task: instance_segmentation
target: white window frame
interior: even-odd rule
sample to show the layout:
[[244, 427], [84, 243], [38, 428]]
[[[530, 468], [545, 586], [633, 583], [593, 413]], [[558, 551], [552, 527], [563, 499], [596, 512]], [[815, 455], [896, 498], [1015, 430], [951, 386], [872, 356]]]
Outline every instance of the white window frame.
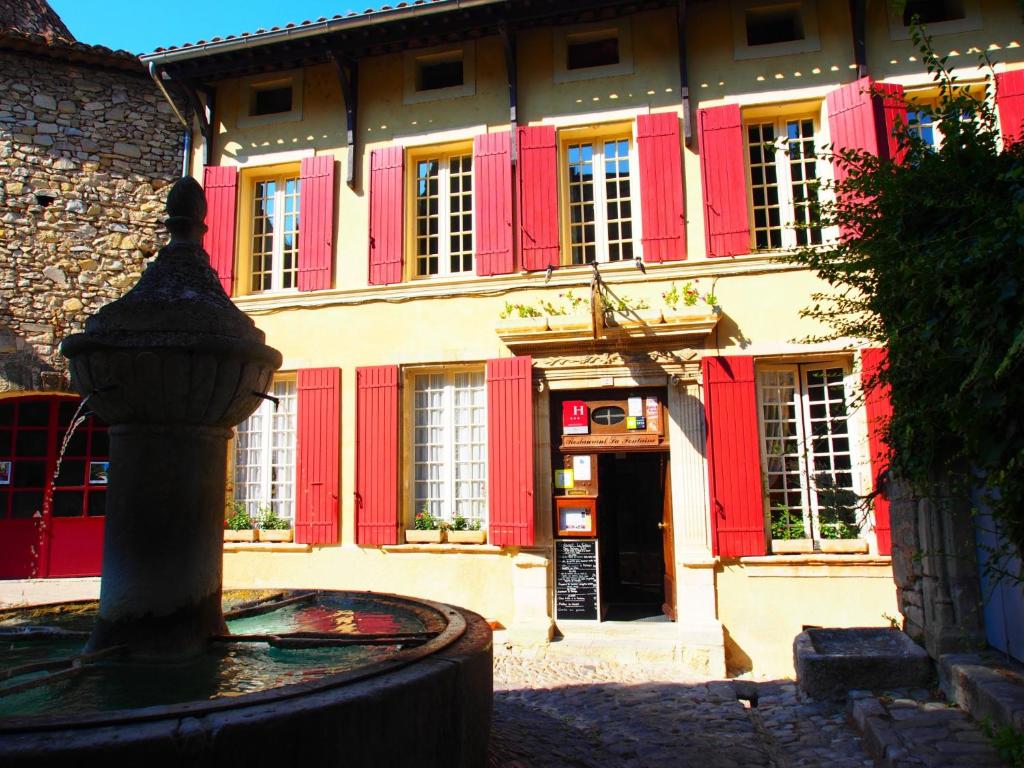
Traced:
[[[298, 274], [299, 240], [302, 235], [302, 225], [300, 212], [301, 200], [301, 178], [297, 169], [272, 175], [253, 177], [250, 181], [250, 193], [248, 199], [248, 262], [246, 274], [248, 275], [248, 293], [264, 295], [272, 293], [293, 292], [298, 290]], [[269, 182], [275, 182], [272, 244], [271, 251], [271, 287], [255, 289], [253, 282], [255, 274], [254, 264], [255, 254], [254, 246], [255, 232], [257, 189], [258, 185]], [[294, 256], [294, 285], [284, 288], [284, 247], [287, 187], [287, 181], [295, 180], [294, 199], [295, 203], [294, 214], [296, 224], [294, 234], [296, 238]]]
[[[590, 262], [583, 261], [578, 264], [573, 261], [572, 220], [572, 207], [569, 174], [570, 163], [569, 156], [570, 146], [588, 144], [593, 148], [591, 161], [593, 192], [595, 262], [600, 263], [626, 263], [642, 256], [641, 241], [640, 189], [635, 136], [630, 132], [605, 132], [598, 134], [578, 134], [569, 131], [560, 141], [561, 180], [563, 185], [565, 210], [563, 220], [566, 266], [584, 266]], [[614, 262], [610, 262], [604, 147], [605, 142], [625, 140], [627, 144], [630, 194], [630, 222], [632, 233], [629, 239], [632, 255], [626, 258], [621, 257]], [[621, 236], [619, 242], [627, 242]]]
[[[771, 534], [772, 512], [769, 485], [770, 481], [767, 448], [766, 411], [770, 405], [765, 398], [765, 374], [786, 373], [793, 375], [796, 386], [794, 395], [798, 409], [795, 422], [795, 436], [789, 439], [796, 439], [801, 501], [799, 513], [804, 522], [805, 538], [815, 541], [822, 540], [819, 517], [820, 509], [811, 468], [815, 457], [814, 438], [810, 433], [811, 415], [807, 379], [810, 371], [840, 368], [844, 395], [847, 450], [843, 452], [849, 457], [849, 469], [842, 471], [850, 473], [851, 483], [848, 490], [862, 497], [866, 491], [862, 469], [861, 444], [858, 433], [860, 422], [854, 415], [853, 401], [856, 396], [850, 361], [843, 359], [826, 359], [789, 362], [757, 363], [756, 374], [760, 450], [763, 484], [764, 511], [767, 530]], [[856, 520], [860, 525], [856, 540], [865, 540], [873, 526], [873, 520], [864, 518], [864, 511], [858, 506], [855, 512]]]
[[[412, 229], [410, 240], [411, 245], [410, 264], [412, 279], [426, 280], [444, 277], [461, 277], [474, 274], [476, 266], [476, 212], [474, 203], [475, 161], [471, 147], [457, 150], [431, 153], [417, 153], [410, 158], [410, 173], [412, 180], [410, 217]], [[418, 209], [419, 163], [438, 160], [438, 255], [438, 272], [419, 274], [419, 259], [418, 249], [419, 241], [418, 226], [419, 222]], [[451, 159], [458, 158], [469, 158], [470, 191], [467, 196], [462, 189], [459, 193], [470, 205], [470, 263], [467, 269], [451, 270], [451, 202], [452, 196], [450, 188], [451, 174]]]
[[[297, 410], [297, 383], [295, 379], [278, 379], [273, 383], [271, 392], [279, 401], [277, 407], [271, 400], [263, 400], [255, 412], [237, 427], [233, 452], [233, 499], [245, 503], [247, 513], [255, 519], [260, 507], [269, 507], [278, 516], [291, 522], [294, 528], [295, 510]], [[254, 467], [258, 473], [258, 480], [250, 481], [240, 478], [240, 473]], [[249, 451], [256, 461], [249, 462], [241, 460], [242, 451]], [[246, 440], [253, 433], [257, 434], [256, 445], [250, 445]], [[258, 429], [253, 429], [253, 422], [259, 419]], [[284, 440], [274, 440], [281, 435]]]
[[[788, 122], [812, 120], [815, 161], [815, 177], [818, 183], [817, 191], [819, 203], [823, 198], [824, 182], [831, 178], [830, 171], [821, 155], [822, 138], [821, 131], [821, 121], [818, 115], [803, 114], [772, 117], [745, 117], [743, 123], [744, 157], [746, 168], [747, 195], [751, 238], [751, 252], [786, 250], [802, 246], [797, 242], [796, 212], [791, 160], [788, 145]], [[774, 151], [774, 164], [778, 188], [781, 234], [781, 245], [777, 249], [770, 244], [766, 247], [759, 247], [757, 243], [753, 176], [750, 155], [749, 128], [762, 125], [772, 124], [775, 132]], [[828, 231], [822, 227], [817, 229], [819, 243], [807, 243], [811, 245], [819, 245], [827, 239]]]
[[[408, 520], [411, 527], [417, 513], [425, 507], [432, 515], [450, 523], [458, 511], [468, 520], [480, 520], [481, 529], [486, 529], [488, 522], [488, 411], [486, 373], [481, 367], [459, 367], [440, 369], [422, 369], [409, 371], [407, 377], [409, 425], [409, 473], [408, 488], [409, 508]], [[480, 441], [469, 444], [479, 447], [479, 459], [470, 458], [466, 463], [478, 466], [479, 478], [464, 480], [458, 479], [455, 434], [456, 424], [456, 379], [461, 375], [474, 375], [479, 377], [479, 387], [472, 387], [483, 399], [482, 404], [469, 404], [468, 409], [480, 409], [479, 421], [468, 424], [470, 430], [478, 430]], [[416, 405], [420, 377], [439, 377], [442, 381], [440, 407], [441, 425], [419, 424], [421, 408]], [[429, 449], [431, 443], [422, 441], [417, 433], [418, 428], [429, 429], [433, 426], [441, 428], [440, 459], [419, 462], [416, 450], [421, 447]], [[478, 484], [480, 494], [463, 497], [470, 510], [460, 510], [456, 494], [460, 483]], [[418, 480], [419, 467], [440, 464], [440, 477]], [[436, 496], [421, 493], [417, 482], [433, 482], [441, 484], [441, 492]]]

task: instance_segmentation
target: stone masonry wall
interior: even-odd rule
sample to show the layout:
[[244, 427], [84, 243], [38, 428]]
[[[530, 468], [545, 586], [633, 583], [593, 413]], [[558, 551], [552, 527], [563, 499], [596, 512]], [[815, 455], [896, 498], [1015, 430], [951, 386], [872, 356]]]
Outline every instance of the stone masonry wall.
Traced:
[[82, 329], [85, 318], [132, 286], [164, 238], [161, 222], [168, 185], [181, 174], [183, 128], [140, 65], [139, 74], [115, 69], [109, 70], [0, 49], [0, 391], [67, 389], [66, 366], [57, 349], [62, 337]]

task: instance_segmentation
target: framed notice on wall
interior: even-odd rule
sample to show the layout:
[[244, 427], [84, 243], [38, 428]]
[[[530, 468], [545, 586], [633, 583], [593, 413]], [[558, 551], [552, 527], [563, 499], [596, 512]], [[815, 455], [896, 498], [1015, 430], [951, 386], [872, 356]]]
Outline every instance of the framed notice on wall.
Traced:
[[593, 537], [597, 535], [596, 497], [578, 496], [555, 497], [555, 523], [556, 537]]

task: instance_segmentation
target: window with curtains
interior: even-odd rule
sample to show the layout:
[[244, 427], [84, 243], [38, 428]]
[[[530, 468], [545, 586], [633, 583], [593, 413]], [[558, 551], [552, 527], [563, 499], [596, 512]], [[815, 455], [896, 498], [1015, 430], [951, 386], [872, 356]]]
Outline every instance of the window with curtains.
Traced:
[[237, 427], [234, 442], [234, 500], [244, 504], [250, 516], [257, 518], [262, 510], [270, 509], [279, 517], [294, 523], [296, 435], [296, 382], [292, 380], [279, 380], [274, 382], [270, 393], [277, 401], [264, 400], [258, 409]]
[[255, 293], [297, 289], [300, 225], [300, 180], [297, 168], [291, 172], [270, 176], [251, 177], [249, 189], [249, 215], [246, 220], [249, 230], [249, 291]]
[[487, 525], [487, 389], [484, 370], [455, 370], [418, 373], [412, 376], [411, 438], [412, 470], [412, 507], [410, 518], [419, 512], [428, 512], [435, 517], [448, 521], [458, 516]]
[[472, 147], [461, 145], [447, 151], [419, 151], [410, 154], [410, 161], [409, 220], [412, 278], [422, 278], [465, 274], [474, 272], [473, 169]]
[[758, 250], [774, 250], [819, 244], [823, 241], [821, 228], [814, 226], [821, 179], [816, 137], [817, 131], [816, 120], [810, 116], [770, 120], [749, 121], [745, 124], [753, 247]]
[[760, 417], [762, 466], [768, 518], [772, 539], [842, 539], [859, 537], [860, 523], [857, 504], [859, 485], [857, 480], [855, 446], [850, 434], [848, 377], [850, 369], [844, 362], [758, 365], [757, 377]]
[[564, 196], [563, 205], [564, 216], [563, 227], [570, 263], [575, 265], [633, 259], [635, 254], [634, 180], [632, 139], [627, 135], [613, 135], [564, 138], [561, 145]]

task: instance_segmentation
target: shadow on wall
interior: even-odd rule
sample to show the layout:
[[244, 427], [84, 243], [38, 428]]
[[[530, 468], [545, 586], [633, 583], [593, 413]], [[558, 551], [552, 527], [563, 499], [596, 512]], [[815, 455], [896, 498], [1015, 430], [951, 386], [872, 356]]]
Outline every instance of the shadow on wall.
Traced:
[[6, 324], [0, 323], [0, 393], [20, 391], [65, 391], [69, 389], [69, 380], [66, 372], [55, 368], [39, 356], [29, 342], [9, 328]]
[[730, 634], [728, 628], [723, 627], [727, 677], [734, 677], [753, 671], [753, 663], [750, 657], [741, 647]]

